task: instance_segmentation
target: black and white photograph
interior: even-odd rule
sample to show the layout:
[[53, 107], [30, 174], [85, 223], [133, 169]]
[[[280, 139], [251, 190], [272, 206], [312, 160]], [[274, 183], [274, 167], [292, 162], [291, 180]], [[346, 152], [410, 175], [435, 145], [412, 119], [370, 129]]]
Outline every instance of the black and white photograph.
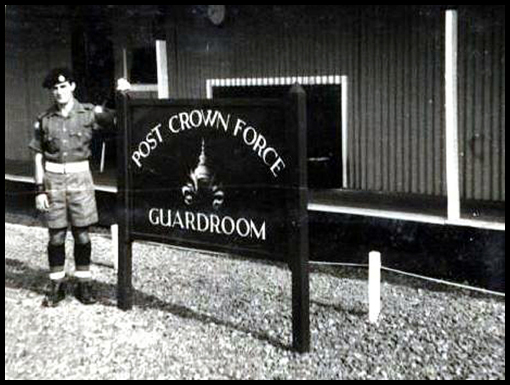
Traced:
[[505, 5], [5, 5], [5, 380], [505, 380], [505, 222]]

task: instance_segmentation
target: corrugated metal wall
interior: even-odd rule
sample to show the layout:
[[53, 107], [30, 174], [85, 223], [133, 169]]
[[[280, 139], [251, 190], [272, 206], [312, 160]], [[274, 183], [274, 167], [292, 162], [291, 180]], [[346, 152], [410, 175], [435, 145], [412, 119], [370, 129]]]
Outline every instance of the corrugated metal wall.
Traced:
[[467, 8], [462, 8], [459, 12], [459, 87], [461, 170], [461, 189], [462, 197], [475, 200], [505, 201], [505, 6], [472, 6]]
[[[5, 159], [22, 159], [26, 157], [20, 143], [20, 136], [26, 141], [28, 141], [28, 132], [19, 129], [26, 125], [27, 106], [25, 101], [26, 95], [26, 85], [23, 67], [19, 64], [23, 62], [22, 53], [23, 53], [13, 39], [8, 39], [6, 31], [5, 56], [5, 152]], [[6, 30], [9, 30], [6, 25]]]
[[350, 163], [351, 189], [434, 195], [443, 195], [445, 191], [443, 98], [443, 41], [442, 28], [444, 24], [441, 10], [434, 8], [406, 8], [373, 8], [371, 12], [363, 12], [357, 45], [351, 48], [351, 52], [346, 51], [345, 55], [354, 54], [356, 59], [349, 71], [352, 87], [350, 95], [351, 121]]
[[306, 76], [337, 74], [349, 76], [349, 187], [353, 189], [416, 194], [445, 195], [443, 97], [444, 17], [442, 10], [434, 6], [409, 7], [405, 6], [320, 6], [244, 6], [239, 9], [228, 8], [232, 13], [225, 27], [218, 29], [199, 18], [183, 17], [177, 25], [175, 52], [178, 84], [171, 85], [177, 97], [206, 97], [205, 80], [216, 78]]

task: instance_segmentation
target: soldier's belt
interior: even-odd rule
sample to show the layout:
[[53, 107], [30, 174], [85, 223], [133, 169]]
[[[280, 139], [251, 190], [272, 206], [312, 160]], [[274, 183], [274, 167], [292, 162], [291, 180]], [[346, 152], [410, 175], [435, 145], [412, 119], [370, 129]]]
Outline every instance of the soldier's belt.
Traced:
[[46, 162], [45, 165], [45, 170], [52, 173], [63, 174], [76, 173], [89, 171], [89, 161], [83, 161], [81, 162], [74, 162], [59, 164], [60, 163]]

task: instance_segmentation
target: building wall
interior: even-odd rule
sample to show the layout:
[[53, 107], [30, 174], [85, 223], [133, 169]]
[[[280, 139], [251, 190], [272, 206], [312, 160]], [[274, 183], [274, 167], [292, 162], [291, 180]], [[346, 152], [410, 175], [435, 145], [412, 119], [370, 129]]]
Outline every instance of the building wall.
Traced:
[[23, 68], [18, 64], [22, 62], [22, 51], [13, 39], [9, 39], [7, 30], [10, 23], [6, 21], [5, 67], [5, 155], [6, 159], [21, 159], [26, 157], [26, 155], [21, 147], [20, 135], [28, 141], [28, 132], [22, 129], [26, 124], [27, 107], [25, 89], [26, 91], [26, 83]]
[[[167, 38], [169, 44], [170, 88], [173, 98], [205, 98], [207, 79], [331, 75], [346, 75], [349, 80], [349, 189], [442, 196], [446, 194], [445, 164], [444, 79], [444, 52], [445, 6], [304, 6], [228, 6], [227, 20], [222, 27], [216, 27], [206, 20], [204, 6], [193, 6], [180, 10], [173, 23], [168, 23]], [[462, 165], [462, 199], [505, 201], [504, 84], [504, 13], [493, 6], [459, 6], [460, 27], [460, 94]], [[486, 69], [482, 77], [476, 76], [482, 66]]]
[[191, 17], [178, 17], [175, 67], [177, 84], [171, 85], [177, 97], [205, 97], [205, 80], [217, 78], [346, 75], [349, 80], [349, 187], [353, 189], [437, 195], [445, 194], [444, 158], [443, 89], [442, 82], [444, 49], [442, 32], [444, 23], [441, 10], [427, 7], [422, 13], [408, 8], [333, 7], [321, 6], [320, 11], [310, 6], [267, 6], [263, 9], [255, 6], [232, 9], [224, 27], [217, 29], [203, 18]]
[[467, 199], [478, 199], [498, 201], [505, 201], [505, 6], [472, 6], [459, 11], [459, 87], [461, 183], [462, 195]]
[[16, 6], [12, 5], [7, 7], [6, 14], [5, 63], [5, 160], [18, 162], [29, 161], [33, 158], [27, 146], [32, 137], [33, 127], [37, 115], [46, 110], [50, 104], [50, 100], [47, 92], [41, 88], [44, 77], [51, 68], [62, 66], [71, 66], [71, 38], [69, 22], [64, 15], [66, 10], [60, 6], [43, 7], [31, 6]]
[[[109, 17], [114, 18], [115, 65], [117, 77], [123, 75], [122, 48], [154, 44], [155, 39], [167, 39], [170, 93], [172, 98], [206, 98], [206, 79], [262, 77], [343, 75], [349, 78], [348, 106], [349, 148], [349, 189], [437, 196], [446, 195], [444, 132], [444, 6], [431, 5], [409, 6], [364, 6], [259, 5], [227, 6], [227, 20], [219, 28], [208, 21], [206, 5], [186, 6], [109, 6]], [[505, 201], [505, 6], [479, 6], [459, 6], [459, 90], [461, 173], [461, 193], [464, 200]], [[30, 139], [34, 117], [48, 106], [48, 98], [40, 83], [47, 70], [58, 65], [70, 65], [72, 57], [71, 27], [67, 6], [23, 6], [9, 6], [6, 15], [6, 33], [5, 78], [6, 84], [5, 159], [26, 160], [31, 156], [25, 145]]]

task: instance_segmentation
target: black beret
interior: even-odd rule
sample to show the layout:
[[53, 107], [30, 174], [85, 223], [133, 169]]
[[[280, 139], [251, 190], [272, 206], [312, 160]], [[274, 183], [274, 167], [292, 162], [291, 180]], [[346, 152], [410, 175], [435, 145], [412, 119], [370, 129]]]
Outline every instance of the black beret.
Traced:
[[57, 68], [50, 71], [46, 77], [43, 83], [43, 87], [47, 89], [52, 89], [55, 85], [66, 82], [70, 82], [70, 83], [74, 82], [74, 78], [73, 74], [71, 70], [67, 68]]

